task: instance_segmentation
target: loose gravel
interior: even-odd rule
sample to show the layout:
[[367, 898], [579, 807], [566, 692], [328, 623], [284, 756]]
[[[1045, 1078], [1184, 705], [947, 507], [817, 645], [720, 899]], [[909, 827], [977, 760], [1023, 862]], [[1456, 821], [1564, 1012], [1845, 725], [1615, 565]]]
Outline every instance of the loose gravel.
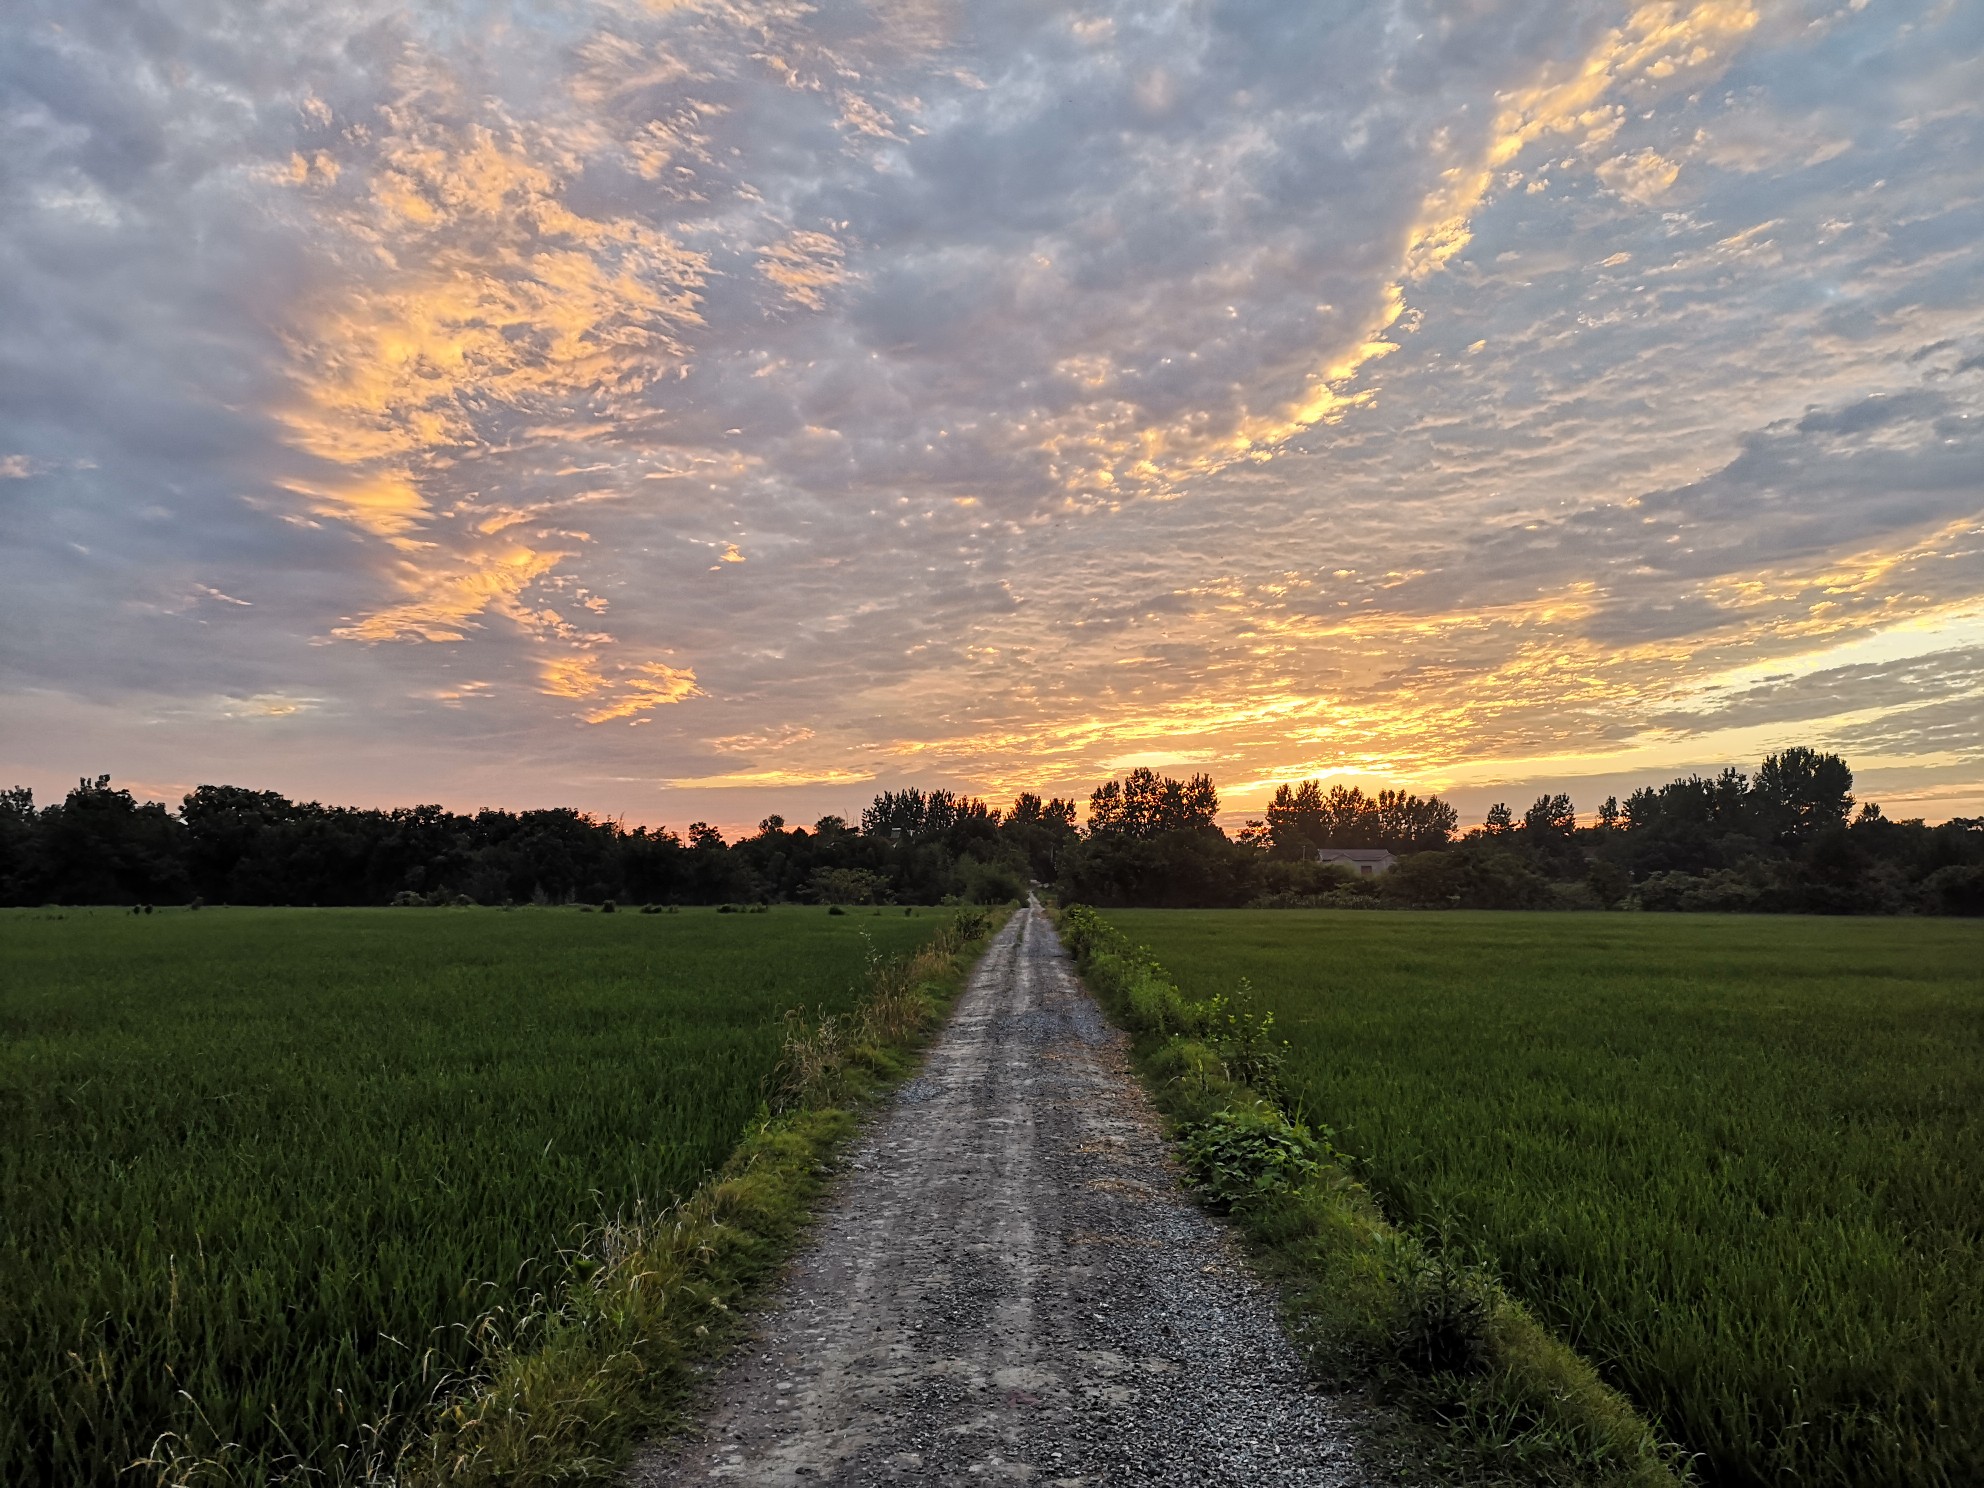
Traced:
[[1046, 917], [1030, 904], [994, 939], [921, 1073], [859, 1144], [816, 1233], [745, 1355], [724, 1374], [702, 1431], [644, 1453], [628, 1479], [637, 1488], [726, 1480], [771, 1486], [1019, 1481], [1060, 1484], [1346, 1485], [1365, 1481], [1350, 1448], [1349, 1414], [1310, 1386], [1276, 1322], [1270, 1293], [1248, 1273], [1227, 1235], [1181, 1193], [1154, 1112], [1130, 1073], [1124, 1043], [1077, 981]]

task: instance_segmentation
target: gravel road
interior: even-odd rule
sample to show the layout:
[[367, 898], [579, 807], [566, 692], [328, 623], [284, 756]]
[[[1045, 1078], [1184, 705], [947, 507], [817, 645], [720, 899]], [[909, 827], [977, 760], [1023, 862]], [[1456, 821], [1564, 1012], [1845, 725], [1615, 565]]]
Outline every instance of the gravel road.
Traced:
[[1044, 914], [1029, 905], [994, 939], [922, 1071], [860, 1142], [811, 1242], [758, 1328], [755, 1345], [720, 1378], [712, 1412], [698, 1435], [649, 1449], [628, 1478], [639, 1488], [718, 1481], [790, 1485], [1023, 1481], [1047, 1484], [1348, 1484], [1360, 1482], [1343, 1413], [1306, 1385], [1264, 1288], [1247, 1274], [1228, 1238], [1180, 1192], [1153, 1110], [1131, 1076], [1122, 1040], [1079, 984]]

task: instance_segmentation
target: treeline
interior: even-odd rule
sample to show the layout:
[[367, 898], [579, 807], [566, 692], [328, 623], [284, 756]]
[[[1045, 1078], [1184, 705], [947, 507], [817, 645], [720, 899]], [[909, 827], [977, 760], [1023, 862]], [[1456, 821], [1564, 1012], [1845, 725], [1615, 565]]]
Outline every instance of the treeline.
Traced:
[[[1634, 791], [1623, 804], [1608, 797], [1582, 826], [1574, 803], [1564, 794], [1543, 795], [1519, 816], [1504, 803], [1492, 807], [1484, 824], [1443, 848], [1402, 857], [1388, 875], [1347, 889], [1374, 902], [1423, 907], [1582, 908], [1844, 914], [1984, 914], [1984, 820], [1959, 818], [1937, 825], [1888, 818], [1871, 802], [1854, 811], [1851, 771], [1838, 756], [1793, 748], [1767, 758], [1753, 777], [1731, 768], [1712, 778], [1694, 776]], [[1325, 892], [1341, 903], [1345, 888]]]
[[[835, 815], [795, 828], [773, 815], [735, 842], [701, 821], [685, 829], [631, 828], [568, 810], [455, 814], [433, 805], [386, 811], [296, 803], [276, 793], [202, 785], [174, 812], [97, 778], [83, 781], [60, 803], [38, 808], [24, 788], [0, 794], [0, 901], [10, 905], [184, 903], [361, 905], [471, 903], [711, 904], [782, 901], [842, 904], [999, 902], [1023, 896], [1032, 880], [1094, 905], [1556, 908], [1841, 913], [1984, 914], [1984, 820], [1892, 821], [1871, 803], [1855, 809], [1850, 768], [1838, 756], [1801, 748], [1770, 755], [1755, 772], [1680, 779], [1605, 802], [1583, 819], [1568, 795], [1544, 794], [1520, 814], [1498, 803], [1481, 826], [1461, 832], [1456, 811], [1439, 797], [1304, 783], [1280, 788], [1263, 816], [1230, 835], [1219, 826], [1220, 796], [1207, 775], [1178, 780], [1141, 768], [1092, 792], [1082, 827], [1074, 800], [1023, 794], [1006, 811], [949, 790], [881, 792], [853, 824]], [[1397, 859], [1387, 872], [1367, 878], [1316, 856], [1331, 848], [1385, 849]]]
[[388, 811], [330, 806], [237, 787], [200, 786], [173, 812], [100, 778], [83, 780], [61, 803], [38, 808], [25, 788], [0, 793], [0, 903], [319, 905], [615, 902], [622, 905], [789, 901], [864, 903], [1002, 902], [1025, 895], [1030, 877], [1052, 878], [1056, 853], [1074, 833], [1075, 803], [1023, 796], [1004, 814], [946, 790], [885, 792], [855, 824], [827, 815], [806, 829], [771, 815], [750, 835], [731, 841], [710, 824], [695, 821], [684, 831], [623, 825], [570, 810], [451, 812], [432, 804]]

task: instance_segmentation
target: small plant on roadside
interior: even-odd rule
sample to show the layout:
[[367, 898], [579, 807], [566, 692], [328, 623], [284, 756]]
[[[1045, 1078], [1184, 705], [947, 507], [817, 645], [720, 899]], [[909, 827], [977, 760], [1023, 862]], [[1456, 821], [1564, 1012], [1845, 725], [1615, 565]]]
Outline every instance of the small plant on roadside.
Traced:
[[1205, 1037], [1226, 1067], [1230, 1079], [1272, 1098], [1278, 1097], [1289, 1044], [1275, 1037], [1273, 1012], [1260, 1010], [1251, 982], [1242, 977], [1232, 995], [1218, 994], [1203, 1005]]
[[1319, 1135], [1271, 1111], [1255, 1107], [1219, 1112], [1188, 1128], [1182, 1137], [1182, 1153], [1193, 1188], [1217, 1205], [1231, 1207], [1295, 1190], [1316, 1173], [1329, 1154], [1328, 1132]]
[[1488, 1362], [1492, 1296], [1483, 1276], [1443, 1255], [1427, 1255], [1415, 1246], [1401, 1246], [1393, 1259], [1393, 1273], [1397, 1283], [1396, 1310], [1392, 1333], [1393, 1352], [1400, 1363], [1420, 1374], [1475, 1372]]
[[790, 1009], [785, 1016], [785, 1035], [778, 1063], [769, 1081], [771, 1110], [785, 1112], [812, 1106], [832, 1104], [842, 1092], [848, 1051], [847, 1026], [842, 1016], [825, 1014], [810, 1022], [801, 1009]]

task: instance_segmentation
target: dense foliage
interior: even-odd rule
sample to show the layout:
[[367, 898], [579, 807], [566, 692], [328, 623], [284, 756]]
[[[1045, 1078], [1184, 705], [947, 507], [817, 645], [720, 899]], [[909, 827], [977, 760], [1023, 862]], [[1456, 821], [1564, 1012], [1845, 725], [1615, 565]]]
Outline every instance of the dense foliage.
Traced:
[[[1892, 821], [1871, 803], [1854, 810], [1851, 771], [1840, 757], [1797, 747], [1769, 756], [1752, 777], [1733, 769], [1644, 788], [1583, 818], [1567, 794], [1543, 794], [1522, 814], [1497, 804], [1482, 826], [1458, 835], [1458, 813], [1439, 798], [1305, 782], [1280, 787], [1263, 816], [1230, 836], [1219, 826], [1219, 791], [1205, 774], [1180, 781], [1140, 767], [1092, 792], [1083, 828], [1074, 801], [1023, 793], [1007, 811], [947, 790], [884, 790], [853, 825], [834, 815], [798, 828], [773, 815], [733, 843], [714, 827], [632, 828], [570, 810], [450, 812], [433, 805], [386, 811], [294, 802], [274, 792], [201, 785], [173, 813], [98, 778], [81, 782], [61, 803], [38, 809], [27, 790], [0, 792], [0, 904], [178, 903], [362, 905], [411, 902], [688, 904], [733, 902], [998, 903], [1023, 895], [1030, 880], [1054, 885], [1067, 898], [1105, 906], [1214, 907], [1636, 908], [1836, 913], [1984, 913], [1984, 820]], [[1324, 849], [1385, 849], [1399, 857], [1392, 871], [1366, 879], [1316, 857]]]
[[1984, 1482], [1984, 1248], [1976, 1197], [1984, 1188], [1984, 926], [1954, 923], [1775, 923], [1712, 917], [1129, 913], [1108, 916], [1196, 1000], [1232, 991], [1242, 977], [1289, 1047], [1279, 1076], [1291, 1106], [1330, 1126], [1392, 1218], [1459, 1258], [1477, 1258], [1691, 1452], [1712, 1487], [1947, 1488]]
[[[1622, 805], [1609, 798], [1583, 825], [1568, 795], [1542, 795], [1519, 817], [1506, 805], [1493, 806], [1484, 825], [1457, 836], [1458, 814], [1440, 798], [1305, 782], [1280, 787], [1264, 815], [1230, 838], [1213, 822], [1218, 797], [1203, 775], [1183, 787], [1138, 770], [1124, 787], [1107, 785], [1092, 798], [1088, 831], [1065, 846], [1056, 861], [1058, 886], [1068, 898], [1105, 906], [1189, 907], [1291, 906], [1520, 909], [1734, 910], [1824, 913], [1984, 914], [1984, 821], [1960, 818], [1937, 826], [1889, 819], [1871, 803], [1854, 812], [1851, 769], [1838, 756], [1795, 747], [1766, 758], [1753, 778], [1733, 769], [1640, 789]], [[1399, 856], [1391, 870], [1365, 879], [1315, 856], [1328, 848], [1385, 849]], [[1192, 817], [1126, 808], [1126, 802], [1188, 799], [1201, 805]]]
[[950, 792], [907, 790], [879, 796], [857, 828], [832, 815], [805, 829], [768, 816], [755, 833], [731, 843], [708, 823], [693, 822], [683, 835], [664, 828], [631, 827], [568, 810], [450, 812], [435, 804], [379, 811], [294, 802], [274, 792], [204, 785], [187, 795], [176, 814], [98, 779], [82, 781], [61, 803], [38, 809], [25, 789], [0, 793], [0, 904], [227, 903], [241, 905], [376, 905], [411, 902], [689, 904], [737, 902], [934, 903], [949, 899], [992, 904], [1023, 896], [1028, 877], [1051, 878], [1056, 851], [1073, 834], [1074, 803], [1023, 796], [1003, 815]]

